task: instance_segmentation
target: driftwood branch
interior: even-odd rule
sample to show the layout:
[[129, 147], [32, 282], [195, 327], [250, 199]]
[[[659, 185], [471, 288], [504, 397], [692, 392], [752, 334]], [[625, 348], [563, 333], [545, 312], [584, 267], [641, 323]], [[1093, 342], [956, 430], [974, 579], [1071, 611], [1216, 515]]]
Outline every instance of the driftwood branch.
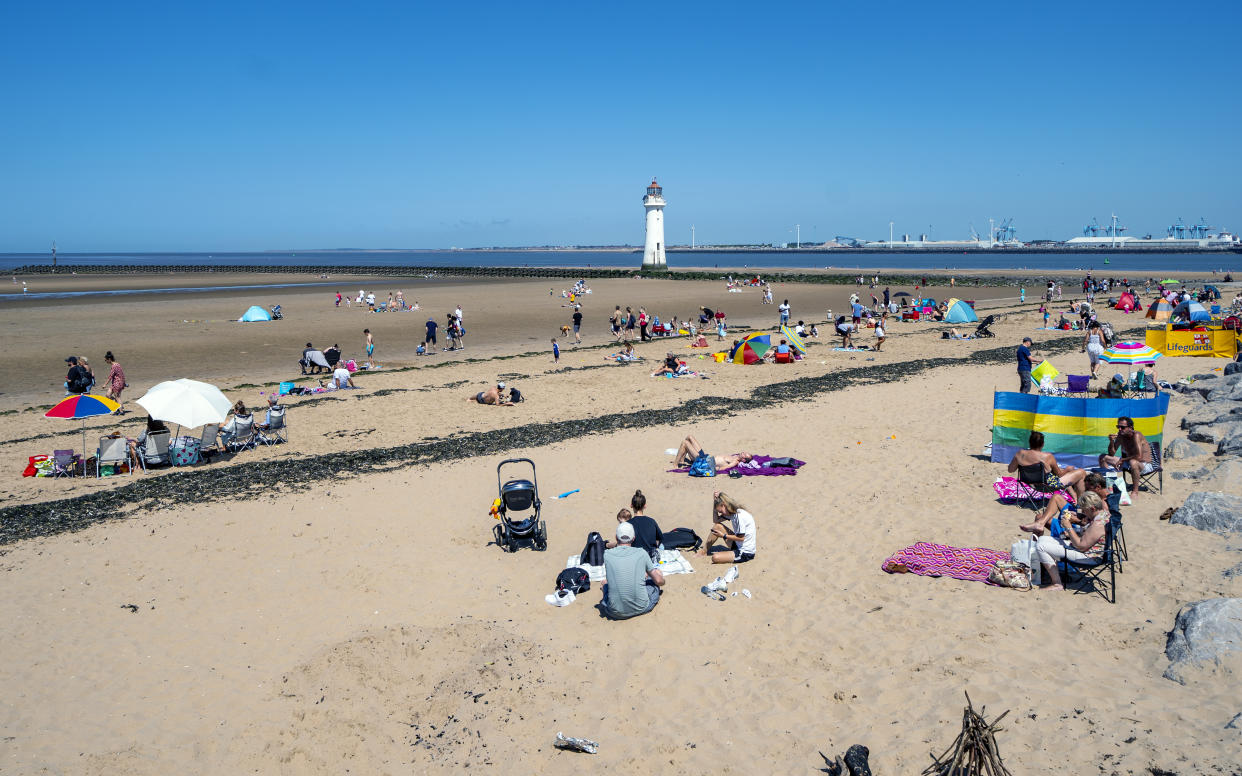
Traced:
[[923, 772], [923, 776], [1012, 776], [1003, 763], [995, 737], [996, 733], [1002, 730], [997, 724], [1010, 712], [1004, 712], [990, 723], [984, 719], [985, 706], [976, 714], [968, 694], [966, 694], [967, 705], [963, 712], [961, 732], [950, 747], [939, 757], [932, 754], [933, 763]]

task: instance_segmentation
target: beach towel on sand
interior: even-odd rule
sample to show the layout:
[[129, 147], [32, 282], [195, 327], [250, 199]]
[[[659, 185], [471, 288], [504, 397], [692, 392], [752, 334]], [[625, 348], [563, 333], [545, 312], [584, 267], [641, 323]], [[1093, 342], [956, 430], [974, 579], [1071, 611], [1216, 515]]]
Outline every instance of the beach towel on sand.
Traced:
[[991, 568], [998, 561], [1011, 559], [1011, 552], [984, 548], [962, 548], [932, 543], [921, 542], [904, 549], [885, 560], [881, 568], [888, 573], [909, 573], [933, 577], [946, 576], [961, 580], [986, 582]]
[[[999, 500], [1015, 501], [1023, 497], [1019, 494], [1018, 481], [1011, 477], [1000, 477], [995, 481], [993, 486]], [[1074, 496], [1065, 490], [1060, 490], [1056, 493], [1070, 503], [1074, 503]], [[1032, 496], [1037, 500], [1045, 500], [1049, 498], [1050, 494], [1040, 491], [1035, 491]]]
[[[737, 470], [743, 476], [768, 476], [797, 475], [797, 469], [805, 465], [804, 461], [791, 458], [775, 458], [770, 456], [754, 455], [751, 461], [746, 463], [741, 463], [734, 467], [717, 470], [716, 475], [723, 475]], [[670, 473], [686, 473], [690, 471], [688, 467], [666, 470]], [[772, 461], [781, 461], [780, 465], [771, 465]], [[789, 465], [783, 465], [787, 461]]]
[[[679, 550], [661, 550], [660, 562], [657, 568], [665, 575], [685, 574], [694, 573], [693, 567]], [[565, 568], [581, 567], [588, 572], [591, 581], [598, 582], [605, 580], [606, 576], [604, 565], [594, 566], [580, 564], [580, 554], [574, 554], [567, 559]]]

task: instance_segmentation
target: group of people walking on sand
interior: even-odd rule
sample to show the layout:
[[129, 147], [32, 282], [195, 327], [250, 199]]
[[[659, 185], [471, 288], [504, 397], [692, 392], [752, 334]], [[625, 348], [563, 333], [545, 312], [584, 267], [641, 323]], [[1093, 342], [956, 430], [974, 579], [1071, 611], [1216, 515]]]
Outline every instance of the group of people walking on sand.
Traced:
[[[117, 361], [112, 351], [108, 350], [103, 358], [108, 367], [108, 372], [102, 385], [97, 384], [96, 374], [85, 356], [68, 356], [64, 362], [69, 365], [64, 384], [65, 396], [94, 393], [100, 387], [104, 388], [106, 397], [122, 404], [122, 393], [128, 385], [123, 368]], [[123, 408], [115, 414], [124, 414]]]

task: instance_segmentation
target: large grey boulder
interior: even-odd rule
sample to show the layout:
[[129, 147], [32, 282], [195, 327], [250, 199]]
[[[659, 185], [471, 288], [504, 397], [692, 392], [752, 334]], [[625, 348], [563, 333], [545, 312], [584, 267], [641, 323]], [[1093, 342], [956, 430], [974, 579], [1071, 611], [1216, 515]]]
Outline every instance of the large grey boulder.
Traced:
[[1216, 492], [1193, 492], [1170, 518], [1170, 524], [1183, 525], [1223, 535], [1225, 534], [1242, 532], [1242, 497]]
[[1242, 455], [1242, 424], [1228, 424], [1228, 430], [1218, 442], [1217, 455]]
[[1242, 495], [1242, 460], [1236, 459], [1228, 459], [1219, 466], [1207, 476], [1202, 479], [1201, 488], [1207, 491], [1219, 491], [1236, 495]]
[[1217, 444], [1222, 440], [1233, 430], [1242, 426], [1242, 416], [1231, 422], [1224, 422], [1194, 426], [1188, 434], [1188, 439], [1193, 442], [1202, 442], [1212, 444]]
[[1223, 375], [1228, 376], [1233, 376], [1231, 375], [1242, 373], [1242, 364], [1236, 361], [1226, 364], [1223, 370]]
[[1169, 459], [1180, 460], [1205, 456], [1209, 454], [1200, 447], [1189, 440], [1184, 438], [1176, 438], [1169, 442], [1162, 452], [1164, 457]]
[[1227, 377], [1218, 378], [1218, 385], [1203, 395], [1211, 402], [1232, 401], [1242, 401], [1242, 374], [1235, 374]]
[[1183, 384], [1182, 393], [1198, 393], [1206, 399], [1214, 390], [1225, 386], [1221, 377], [1214, 375], [1197, 375], [1192, 378], [1193, 382], [1187, 384]]
[[1166, 643], [1166, 655], [1171, 661], [1163, 676], [1184, 685], [1192, 669], [1220, 667], [1222, 659], [1242, 650], [1242, 598], [1215, 598], [1188, 604], [1180, 610]]
[[1236, 405], [1226, 402], [1200, 404], [1188, 411], [1181, 421], [1181, 428], [1189, 430], [1201, 425], [1208, 425], [1219, 422], [1237, 414], [1236, 420], [1242, 421], [1242, 402]]

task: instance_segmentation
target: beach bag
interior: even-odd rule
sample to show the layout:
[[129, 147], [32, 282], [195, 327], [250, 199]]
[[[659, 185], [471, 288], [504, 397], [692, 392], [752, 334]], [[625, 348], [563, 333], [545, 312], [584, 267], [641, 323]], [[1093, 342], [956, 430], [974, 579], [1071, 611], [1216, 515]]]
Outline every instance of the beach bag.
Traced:
[[345, 366], [348, 372], [353, 373], [357, 371], [358, 369], [356, 362], [352, 358], [346, 362]]
[[514, 403], [518, 403], [524, 401], [524, 396], [519, 390], [515, 388], [510, 388], [510, 402]]
[[702, 544], [702, 539], [691, 529], [683, 527], [663, 533], [661, 543], [664, 548], [669, 550], [678, 549], [689, 549], [696, 552]]
[[555, 583], [555, 591], [565, 590], [577, 595], [590, 590], [591, 586], [589, 573], [585, 569], [578, 567], [564, 568], [558, 575]]
[[1030, 590], [1032, 586], [1029, 576], [1030, 572], [1028, 567], [1020, 563], [1002, 560], [996, 562], [990, 570], [987, 578], [988, 582], [997, 585], [1019, 590]]
[[688, 475], [694, 477], [714, 477], [716, 473], [715, 460], [713, 456], [705, 452], [703, 452], [698, 455], [689, 468]]
[[51, 457], [47, 455], [28, 456], [28, 465], [23, 472], [22, 477], [33, 477], [38, 476], [38, 466], [47, 462]]
[[602, 536], [597, 532], [591, 532], [588, 537], [585, 547], [580, 556], [580, 562], [582, 565], [595, 566], [602, 566], [604, 563], [604, 554], [606, 547], [606, 543]]
[[1029, 581], [1032, 586], [1039, 586], [1041, 582], [1041, 566], [1036, 548], [1037, 542], [1034, 538], [1018, 540], [1011, 547], [1011, 560], [1026, 567], [1029, 571]]

